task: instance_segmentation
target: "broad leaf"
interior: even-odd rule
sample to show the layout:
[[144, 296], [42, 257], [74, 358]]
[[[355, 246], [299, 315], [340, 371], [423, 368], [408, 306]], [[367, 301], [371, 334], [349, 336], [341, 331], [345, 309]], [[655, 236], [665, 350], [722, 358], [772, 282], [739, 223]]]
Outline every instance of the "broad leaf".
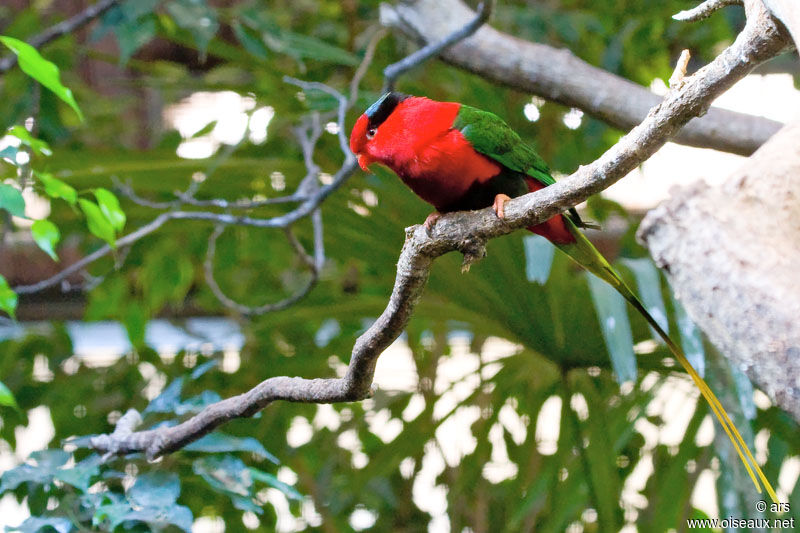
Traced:
[[276, 464], [280, 462], [277, 457], [267, 451], [259, 441], [251, 437], [242, 438], [230, 435], [220, 432], [214, 432], [204, 436], [196, 441], [183, 448], [188, 451], [213, 452], [232, 452], [241, 451], [250, 452], [267, 459]]
[[44, 186], [45, 192], [49, 197], [62, 199], [73, 205], [77, 202], [77, 192], [73, 187], [47, 173], [36, 173], [36, 175], [43, 184]]
[[45, 219], [35, 221], [32, 225], [31, 229], [34, 240], [39, 247], [44, 251], [55, 261], [59, 261], [55, 248], [60, 239], [60, 233], [56, 225]]
[[177, 501], [180, 494], [180, 481], [175, 473], [169, 472], [161, 472], [157, 471], [139, 475], [133, 485], [127, 490], [127, 497], [135, 507], [161, 507], [170, 505]]
[[0, 209], [4, 209], [14, 216], [25, 218], [25, 201], [18, 189], [8, 184], [0, 184]]
[[550, 273], [555, 252], [555, 247], [546, 239], [538, 235], [527, 235], [523, 239], [526, 263], [526, 276], [529, 281], [543, 285], [546, 283]]
[[111, 225], [117, 232], [121, 232], [124, 228], [126, 220], [126, 215], [122, 210], [116, 196], [111, 192], [103, 188], [95, 188], [94, 193], [101, 211]]
[[619, 383], [635, 380], [637, 375], [636, 359], [633, 350], [633, 338], [624, 298], [612, 287], [592, 274], [586, 273], [593, 301], [600, 323], [604, 339], [610, 355], [613, 368]]
[[17, 55], [20, 67], [24, 72], [50, 90], [75, 111], [82, 121], [83, 115], [70, 89], [61, 84], [59, 69], [55, 64], [43, 58], [35, 48], [24, 42], [7, 36], [0, 36], [0, 41], [8, 47]]
[[114, 228], [100, 209], [97, 204], [85, 199], [79, 199], [78, 202], [80, 206], [87, 218], [87, 224], [91, 233], [108, 243], [112, 248], [116, 247], [115, 240], [116, 242]]
[[10, 135], [19, 139], [22, 144], [31, 148], [35, 153], [46, 156], [52, 155], [52, 151], [47, 142], [44, 141], [33, 136], [28, 130], [21, 126], [17, 125], [9, 129], [7, 133]]

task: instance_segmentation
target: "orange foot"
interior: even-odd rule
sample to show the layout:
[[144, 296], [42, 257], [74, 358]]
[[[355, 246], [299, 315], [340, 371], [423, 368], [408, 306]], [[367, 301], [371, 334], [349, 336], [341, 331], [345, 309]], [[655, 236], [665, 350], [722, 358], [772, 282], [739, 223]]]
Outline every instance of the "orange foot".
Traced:
[[428, 233], [430, 233], [433, 227], [436, 222], [442, 215], [437, 210], [428, 215], [424, 223], [424, 225]]
[[495, 212], [500, 219], [504, 219], [504, 207], [505, 203], [511, 199], [508, 195], [504, 194], [496, 194], [492, 207]]

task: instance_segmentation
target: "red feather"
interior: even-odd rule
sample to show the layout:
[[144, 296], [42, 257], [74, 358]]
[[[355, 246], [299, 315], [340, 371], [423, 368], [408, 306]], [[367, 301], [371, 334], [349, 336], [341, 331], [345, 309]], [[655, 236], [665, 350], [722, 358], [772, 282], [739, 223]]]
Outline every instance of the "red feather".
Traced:
[[[484, 183], [498, 175], [502, 170], [502, 166], [492, 159], [476, 151], [458, 130], [452, 128], [460, 107], [459, 103], [434, 101], [426, 98], [411, 97], [402, 101], [377, 129], [373, 138], [367, 136], [368, 119], [365, 114], [360, 117], [353, 129], [350, 141], [351, 150], [358, 155], [360, 165], [365, 169], [373, 162], [379, 162], [391, 168], [416, 194], [442, 212], [459, 199], [476, 183]], [[569, 232], [560, 214], [541, 224], [527, 229], [557, 243], [573, 242], [574, 238]], [[530, 192], [541, 189], [544, 185], [532, 178], [526, 178]]]

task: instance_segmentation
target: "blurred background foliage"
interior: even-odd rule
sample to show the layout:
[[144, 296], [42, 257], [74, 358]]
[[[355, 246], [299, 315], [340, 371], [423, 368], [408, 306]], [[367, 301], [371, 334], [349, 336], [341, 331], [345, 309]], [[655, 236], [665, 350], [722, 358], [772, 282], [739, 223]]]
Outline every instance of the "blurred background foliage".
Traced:
[[[691, 500], [700, 474], [712, 471], [720, 516], [754, 517], [757, 497], [724, 437], [710, 439], [708, 409], [655, 342], [646, 324], [540, 240], [517, 233], [491, 242], [488, 257], [463, 276], [454, 253], [438, 260], [423, 298], [403, 338], [413, 359], [412, 386], [379, 389], [373, 399], [350, 405], [272, 405], [253, 420], [233, 420], [214, 439], [151, 463], [138, 456], [108, 461], [61, 443], [72, 437], [107, 432], [127, 408], [146, 409], [145, 425], [182, 418], [215, 399], [241, 393], [269, 376], [330, 377], [346, 365], [354, 339], [385, 307], [406, 226], [423, 221], [429, 210], [392, 176], [357, 173], [322, 205], [327, 260], [321, 281], [307, 297], [286, 311], [249, 318], [228, 313], [205, 284], [202, 267], [211, 223], [178, 221], [89, 268], [103, 280], [90, 290], [52, 291], [21, 297], [18, 312], [27, 333], [0, 341], [0, 378], [19, 407], [2, 407], [3, 490], [31, 509], [24, 531], [183, 529], [204, 516], [209, 530], [407, 531], [682, 531], [685, 518], [705, 515]], [[59, 67], [63, 83], [71, 88], [86, 120], [17, 68], [0, 77], [0, 125], [8, 129], [35, 116], [35, 135], [48, 143], [53, 155], [32, 154], [29, 166], [0, 161], [1, 178], [14, 185], [30, 168], [62, 180], [81, 194], [127, 181], [141, 197], [167, 202], [202, 172], [197, 198], [237, 199], [279, 195], [295, 189], [306, 171], [292, 129], [308, 112], [334, 109], [335, 100], [315, 94], [301, 95], [283, 76], [319, 81], [345, 91], [377, 25], [379, 1], [315, 0], [274, 1], [127, 0], [87, 28], [47, 45], [41, 53]], [[679, 50], [690, 46], [694, 61], [706, 62], [735, 37], [744, 17], [729, 9], [699, 24], [681, 24], [671, 19], [687, 2], [500, 1], [492, 25], [519, 37], [568, 48], [586, 61], [642, 84], [668, 78]], [[603, 222], [608, 230], [592, 237], [640, 290], [649, 307], [660, 309], [748, 438], [766, 458], [765, 473], [775, 484], [784, 465], [800, 451], [797, 424], [768, 402], [755, 402], [747, 379], [705, 344], [634, 237], [638, 215], [599, 197], [586, 205], [589, 217]], [[501, 115], [562, 174], [598, 156], [623, 133], [587, 116], [573, 129], [563, 121], [569, 110], [496, 85], [436, 61], [401, 78], [399, 90], [479, 106]], [[226, 294], [249, 306], [282, 299], [306, 281], [306, 275], [280, 231], [230, 227], [219, 240], [214, 270]], [[187, 159], [176, 152], [186, 140], [214, 137], [212, 119], [189, 132], [178, 133], [168, 111], [194, 93], [230, 91], [252, 103], [243, 113], [267, 107], [273, 114], [264, 137], [214, 145], [208, 158]], [[188, 317], [223, 315], [236, 320], [246, 338], [235, 365], [226, 369], [224, 353], [189, 351], [161, 355], [144, 342], [147, 321], [160, 316], [180, 327]], [[120, 320], [135, 348], [129, 355], [99, 366], [76, 356], [64, 320]], [[0, 34], [24, 40], [81, 8], [85, 2], [13, 1], [0, 5]], [[5, 215], [3, 254], [25, 259], [21, 266], [4, 262], [2, 272], [12, 285], [28, 282], [28, 271], [52, 273], [59, 267], [30, 244], [29, 230]], [[49, 219], [61, 230], [59, 257], [84, 255], [102, 244], [73, 205], [51, 196]], [[378, 96], [382, 68], [414, 49], [403, 37], [382, 38], [347, 124]], [[20, 430], [42, 407], [53, 422], [50, 450], [26, 458]], [[342, 161], [335, 134], [325, 133], [314, 157], [324, 173], [334, 173]], [[127, 219], [124, 234], [150, 221], [158, 212], [119, 195]], [[270, 217], [290, 209], [282, 205], [253, 209], [251, 216]], [[311, 225], [306, 219], [295, 226], [301, 241], [311, 246]], [[800, 493], [793, 479], [785, 494], [794, 509], [800, 508]], [[538, 119], [530, 121], [522, 110], [536, 104]]]

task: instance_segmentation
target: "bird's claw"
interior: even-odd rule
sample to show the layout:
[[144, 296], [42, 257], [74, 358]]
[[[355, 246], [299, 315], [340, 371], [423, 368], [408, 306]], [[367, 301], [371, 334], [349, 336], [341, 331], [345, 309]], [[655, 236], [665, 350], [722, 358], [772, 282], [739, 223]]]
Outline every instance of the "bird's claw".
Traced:
[[508, 195], [504, 194], [496, 194], [492, 207], [496, 214], [497, 214], [498, 218], [503, 219], [505, 216], [504, 207], [506, 202], [512, 199]]
[[442, 215], [437, 210], [429, 214], [423, 224], [426, 229], [428, 234], [430, 234], [432, 230], [433, 226], [436, 222]]

